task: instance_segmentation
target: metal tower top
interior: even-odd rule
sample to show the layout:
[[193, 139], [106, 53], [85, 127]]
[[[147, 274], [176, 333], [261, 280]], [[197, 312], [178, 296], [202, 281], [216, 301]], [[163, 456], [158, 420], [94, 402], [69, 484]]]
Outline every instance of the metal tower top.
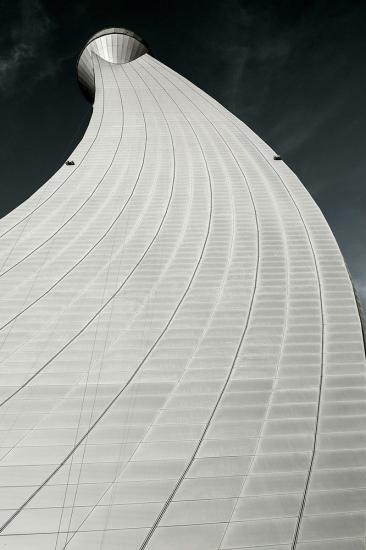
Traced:
[[112, 27], [100, 31], [91, 37], [83, 49], [78, 59], [77, 68], [78, 81], [83, 93], [90, 102], [94, 102], [95, 89], [93, 59], [93, 53], [106, 61], [117, 64], [122, 64], [127, 63], [149, 52], [149, 48], [145, 41], [137, 34], [124, 28], [117, 27]]

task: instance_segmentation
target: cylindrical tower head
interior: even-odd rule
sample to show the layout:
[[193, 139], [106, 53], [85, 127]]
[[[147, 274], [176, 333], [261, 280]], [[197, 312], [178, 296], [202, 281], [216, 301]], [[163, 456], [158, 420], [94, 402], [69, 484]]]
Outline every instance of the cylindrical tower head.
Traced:
[[123, 28], [109, 28], [101, 31], [92, 36], [83, 49], [79, 57], [77, 64], [77, 74], [79, 84], [83, 93], [90, 102], [93, 103], [95, 94], [95, 82], [92, 55], [94, 53], [110, 63], [121, 64], [127, 63], [149, 52], [149, 48], [143, 39], [133, 32]]

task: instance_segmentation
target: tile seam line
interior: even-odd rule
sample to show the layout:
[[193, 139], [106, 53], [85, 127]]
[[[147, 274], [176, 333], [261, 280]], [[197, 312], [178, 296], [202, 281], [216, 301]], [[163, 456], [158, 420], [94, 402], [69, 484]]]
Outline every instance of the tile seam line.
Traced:
[[[366, 485], [358, 486], [355, 487], [349, 487], [333, 489], [316, 489], [314, 493], [337, 493], [346, 492], [351, 493], [355, 491], [366, 491]], [[148, 478], [142, 481], [137, 479], [125, 482], [117, 482], [120, 483], [124, 483], [141, 484], [147, 482], [154, 482], [159, 481], [155, 478]], [[284, 495], [285, 494], [295, 494], [299, 491], [289, 491], [287, 492], [281, 491], [276, 493], [261, 493], [259, 496], [270, 496], [274, 494]], [[241, 473], [240, 474], [227, 475], [217, 476], [221, 479], [229, 479], [242, 477]], [[203, 479], [207, 480], [210, 479], [218, 479], [211, 475], [212, 476], [189, 477], [185, 478], [190, 480]], [[269, 473], [264, 473], [252, 474], [252, 478], [261, 477], [269, 477], [273, 475], [273, 472]], [[108, 483], [108, 482], [90, 482], [83, 482], [82, 485], [96, 485]], [[8, 485], [2, 487], [9, 488], [23, 488], [24, 485]], [[300, 474], [306, 472], [306, 470], [295, 470], [290, 472], [291, 474]], [[243, 498], [258, 498], [259, 495], [250, 494], [246, 497], [240, 497]], [[62, 483], [58, 483], [49, 487], [59, 487], [65, 484]], [[38, 484], [24, 486], [26, 487], [38, 487]], [[283, 475], [287, 473], [286, 472], [274, 472]], [[335, 469], [325, 469], [326, 473]], [[168, 478], [168, 480], [174, 480], [174, 478]], [[72, 483], [69, 485], [76, 485], [76, 483]], [[185, 459], [176, 459], [182, 461]], [[237, 498], [235, 497], [227, 497], [230, 498]], [[8, 510], [14, 509], [13, 507]]]
[[[136, 96], [139, 102], [141, 109], [142, 114], [146, 123], [145, 117], [140, 99], [136, 89], [133, 85], [131, 79], [123, 65], [120, 65], [121, 72], [126, 76], [130, 83], [132, 89], [133, 89]], [[68, 543], [69, 539], [68, 534], [70, 531], [70, 526], [72, 519], [73, 511], [73, 507], [70, 516], [69, 525], [67, 531], [66, 541], [63, 546], [66, 547]], [[84, 462], [83, 458], [80, 464], [79, 479], [76, 485], [76, 488], [74, 502], [78, 491], [80, 477], [82, 469]], [[187, 220], [185, 218], [185, 222], [182, 224], [181, 231], [184, 231], [184, 235], [186, 234], [188, 226]], [[98, 502], [99, 503], [101, 499], [106, 494], [110, 487], [114, 483], [113, 481], [108, 483], [108, 488], [103, 493]], [[123, 446], [121, 443], [120, 447], [117, 462], [121, 462], [121, 458], [120, 456]], [[179, 237], [176, 243], [176, 247], [180, 246], [182, 241], [181, 240], [182, 237]], [[155, 282], [150, 292], [155, 292], [157, 283], [159, 282]], [[189, 205], [192, 206], [192, 197], [190, 197]], [[176, 251], [172, 254], [170, 258], [174, 258]], [[166, 265], [170, 266], [169, 259]], [[84, 448], [84, 452], [85, 454], [86, 444]], [[111, 69], [114, 71], [113, 64]], [[188, 210], [186, 215], [188, 218]], [[89, 518], [90, 512], [87, 517]], [[92, 511], [95, 508], [93, 507]], [[138, 443], [137, 449], [139, 445]], [[136, 448], [135, 450], [134, 452], [136, 452]], [[192, 189], [192, 183], [191, 186]], [[164, 268], [163, 271], [164, 273]], [[129, 412], [129, 407], [128, 410]]]
[[[318, 281], [319, 303], [322, 322], [321, 341], [321, 354], [320, 377], [318, 395], [318, 403], [314, 436], [314, 442], [312, 454], [304, 491], [294, 535], [293, 541], [291, 546], [291, 550], [295, 550], [296, 548], [302, 521], [308, 491], [317, 447], [318, 432], [323, 384], [324, 366], [324, 313], [323, 308], [322, 285], [320, 279], [319, 267], [312, 239], [300, 209], [296, 201], [282, 177], [275, 167], [271, 164], [259, 148], [247, 134], [240, 128], [238, 124], [233, 121], [232, 124], [239, 129], [239, 130], [258, 152], [263, 159], [276, 174], [289, 196], [299, 214], [305, 229], [312, 252], [313, 259]], [[200, 96], [214, 108], [220, 112], [215, 106], [210, 104], [206, 97], [200, 94], [188, 83], [186, 83], [187, 87]]]
[[[189, 290], [203, 256], [204, 248], [203, 248], [197, 265], [186, 290], [174, 311], [166, 326], [153, 345], [140, 363], [135, 371], [122, 388], [114, 397], [107, 407], [98, 417], [73, 449], [68, 454], [58, 466], [46, 479], [38, 488], [6, 522], [0, 526], [0, 535], [4, 530], [19, 514], [26, 506], [54, 476], [73, 454], [86, 438], [87, 438], [94, 428], [105, 415], [136, 376], [150, 354], [158, 344], [171, 323], [173, 318], [180, 306]], [[172, 184], [171, 192], [167, 207], [160, 225], [154, 237], [139, 263], [141, 263], [144, 257], [148, 252], [159, 233], [169, 209], [173, 193], [175, 174], [175, 167], [174, 144], [172, 140], [174, 165], [174, 176]], [[210, 210], [209, 227], [212, 213]], [[207, 243], [209, 232], [208, 230], [206, 238]], [[168, 129], [170, 133], [170, 128], [167, 122]], [[110, 300], [111, 301], [114, 296], [112, 296]], [[116, 295], [118, 291], [114, 294]]]
[[[76, 335], [72, 338], [36, 372], [12, 394], [0, 403], [0, 408], [8, 402], [41, 373], [56, 358], [87, 329], [87, 328], [112, 301], [115, 297], [122, 289], [129, 280], [145, 258], [159, 233], [163, 223], [161, 223], [155, 235], [147, 248], [139, 260], [118, 288], [103, 305], [89, 320]], [[168, 211], [167, 209], [164, 215], [164, 219]]]
[[11, 395], [4, 400], [0, 403], [0, 408], [8, 402], [33, 380], [57, 357], [72, 343], [83, 333], [86, 329], [111, 302], [124, 286], [126, 284], [145, 257], [153, 243], [157, 235], [156, 235], [140, 259], [126, 278], [120, 286], [105, 303], [82, 328], [74, 337], [70, 340], [53, 356], [35, 373]]
[[[211, 178], [205, 155], [200, 142], [192, 126], [190, 124], [193, 133], [201, 150], [202, 157], [205, 163], [210, 192], [210, 209], [206, 235], [199, 259], [187, 288], [176, 309], [173, 314], [173, 316], [184, 299], [188, 292], [202, 260], [205, 252], [211, 230], [212, 214], [212, 209], [213, 205], [212, 198], [213, 195]], [[139, 75], [139, 77], [143, 82], [154, 98], [166, 122], [171, 138], [174, 152], [174, 143], [168, 120], [165, 115], [156, 98], [155, 95], [135, 67], [134, 68], [135, 72]], [[76, 529], [73, 535], [66, 543], [62, 550], [65, 549], [78, 531]], [[88, 518], [90, 514], [89, 514], [78, 527], [78, 530], [83, 525]], [[169, 326], [170, 322], [165, 328], [159, 339], [160, 340]], [[165, 94], [171, 99], [168, 93]]]
[[[281, 175], [270, 163], [254, 142], [239, 128], [246, 138], [260, 154], [264, 160], [275, 173], [285, 189], [298, 212], [300, 218], [305, 229], [312, 253], [314, 265], [316, 271], [318, 287], [321, 322], [321, 351], [320, 378], [318, 388], [317, 410], [315, 420], [314, 440], [311, 458], [302, 498], [298, 515], [298, 520], [296, 524], [293, 540], [291, 546], [291, 550], [296, 549], [306, 502], [309, 487], [317, 448], [321, 405], [323, 388], [324, 366], [324, 327], [325, 329], [322, 286], [320, 278], [319, 267], [313, 241], [311, 237], [305, 220], [297, 203]], [[232, 123], [237, 127], [239, 125]]]
[[[100, 532], [104, 534], [109, 531], [124, 531], [140, 529], [149, 529], [149, 525], [142, 525], [138, 526], [121, 529], [118, 527], [111, 527], [107, 529], [98, 528], [94, 529], [87, 529], [80, 531], [73, 529], [71, 531], [74, 535], [78, 533], [89, 533]], [[176, 527], [191, 527], [195, 526], [197, 527], [207, 525], [225, 525], [226, 521], [222, 520], [220, 521], [205, 521], [201, 523], [190, 522], [182, 523], [174, 523], [163, 525], [162, 524], [161, 529], [168, 529]], [[268, 518], [263, 518], [241, 521], [234, 521], [235, 524], [252, 523], [262, 522], [266, 520], [275, 520], [280, 518], [274, 517], [270, 517]], [[27, 532], [25, 533], [20, 532], [16, 533], [11, 533], [1, 536], [24, 535], [40, 534], [41, 533]], [[53, 531], [43, 531], [43, 534], [57, 534], [57, 531], [51, 530]], [[295, 516], [285, 516], [284, 519], [289, 520], [296, 518], [296, 514]], [[60, 534], [67, 534], [67, 530], [64, 529], [60, 530]], [[64, 550], [65, 546], [61, 548]], [[228, 550], [226, 548], [222, 550]]]
[[[319, 268], [317, 258], [309, 231], [301, 212], [300, 208], [282, 177], [275, 167], [271, 164], [259, 148], [247, 134], [233, 121], [232, 124], [239, 129], [239, 130], [258, 152], [263, 159], [276, 174], [289, 196], [299, 214], [301, 220], [304, 226], [312, 252], [313, 259], [318, 281], [319, 303], [322, 322], [321, 341], [321, 354], [320, 377], [318, 396], [318, 404], [316, 417], [313, 450], [304, 491], [294, 535], [293, 541], [291, 546], [291, 550], [295, 550], [296, 548], [304, 510], [314, 462], [317, 444], [318, 429], [320, 416], [320, 410], [322, 393], [324, 366], [324, 316], [322, 296], [322, 287], [320, 279]], [[186, 86], [202, 98], [214, 108], [220, 112], [217, 108], [208, 101], [205, 96], [196, 92], [194, 87], [186, 82]], [[224, 113], [223, 117], [227, 118]], [[182, 82], [185, 80], [181, 78]]]
[[144, 166], [146, 154], [147, 143], [147, 139], [146, 122], [145, 124], [145, 142], [142, 162], [137, 176], [136, 181], [130, 194], [124, 204], [122, 208], [116, 217], [105, 232], [83, 256], [67, 271], [45, 292], [30, 304], [0, 327], [0, 332], [7, 326], [18, 318], [26, 311], [31, 308], [34, 304], [38, 302], [51, 291], [65, 278], [103, 241], [112, 228], [117, 222], [123, 213], [132, 198], [137, 186], [141, 176]]
[[275, 389], [278, 382], [281, 378], [280, 369], [282, 359], [288, 330], [288, 322], [290, 287], [290, 281], [291, 277], [289, 257], [288, 235], [285, 228], [280, 209], [276, 203], [275, 196], [271, 189], [270, 182], [268, 182], [267, 193], [271, 196], [277, 212], [278, 224], [281, 230], [283, 245], [283, 250], [285, 255], [286, 271], [285, 311], [285, 319], [283, 327], [281, 342], [276, 369], [273, 379], [273, 385], [269, 393], [269, 398], [266, 406], [265, 415], [262, 421], [260, 431], [257, 438], [257, 441], [249, 467], [248, 471], [243, 480], [240, 493], [233, 508], [220, 542], [219, 548], [221, 548], [230, 524], [235, 521], [233, 519], [240, 496], [247, 484], [248, 479], [253, 470], [256, 457], [266, 454], [259, 452], [265, 428], [266, 428], [270, 410], [273, 405], [276, 406], [273, 402], [275, 394]]
[[[0, 404], [0, 408], [16, 395], [33, 380], [39, 374], [59, 355], [75, 340], [80, 336], [80, 335], [94, 320], [113, 299], [120, 289], [120, 287], [107, 301], [100, 309], [73, 338], [72, 338], [53, 356], [43, 366], [14, 392], [4, 400]], [[126, 283], [142, 259], [142, 257], [127, 277], [123, 282], [122, 287]], [[117, 147], [112, 160], [105, 174], [106, 175], [110, 168], [118, 151], [118, 145]], [[123, 132], [123, 126], [122, 126], [119, 143], [120, 143], [122, 138]], [[7, 358], [11, 357], [12, 354], [16, 352], [16, 350], [9, 354]], [[104, 176], [103, 176], [98, 185], [102, 182]]]
[[291, 550], [296, 549], [303, 518], [305, 507], [317, 449], [320, 414], [323, 388], [324, 366], [324, 330], [325, 326], [323, 302], [323, 295], [318, 262], [317, 255], [315, 251], [313, 241], [310, 235], [307, 225], [296, 200], [278, 171], [270, 163], [254, 142], [250, 138], [246, 136], [265, 161], [273, 170], [277, 175], [299, 214], [301, 220], [305, 229], [312, 253], [314, 265], [316, 271], [318, 286], [320, 312], [321, 316], [321, 351], [320, 378], [318, 388], [318, 392], [317, 409], [315, 421], [314, 440], [311, 458], [302, 499], [295, 529], [293, 541], [291, 545]]
[[[283, 546], [285, 550], [287, 550], [287, 543], [280, 543], [278, 544], [268, 544], [264, 548], [262, 544], [258, 545], [257, 544], [243, 547], [242, 545], [239, 547], [237, 546], [224, 549], [225, 550], [248, 550], [257, 549], [262, 550], [281, 547]], [[52, 535], [56, 533], [55, 531], [47, 532], [44, 531], [40, 533], [28, 532], [30, 533], [19, 533], [15, 534], [3, 535], [5, 537], [41, 536], [46, 535]], [[131, 532], [141, 530], [145, 530], [149, 529], [143, 526], [141, 527], [130, 527], [126, 529], [121, 529], [115, 528], [108, 530], [114, 532], [118, 531], [119, 532]], [[163, 526], [162, 529], [168, 529], [172, 527], [189, 527], [189, 524], [176, 524], [178, 525], [167, 526]], [[349, 541], [358, 540], [363, 540], [359, 537], [346, 537], [339, 540], [351, 540]], [[309, 545], [309, 542], [317, 542], [334, 540], [336, 539], [316, 539], [305, 543]], [[97, 529], [92, 531], [85, 531], [82, 533], [104, 533], [101, 529]], [[208, 525], [221, 525], [225, 522], [216, 522], [214, 523], [205, 523]], [[209, 549], [213, 550], [213, 548]]]
[[[268, 453], [260, 453], [212, 455], [199, 456], [196, 460], [218, 460], [224, 458], [237, 458], [269, 456], [273, 458], [282, 454], [283, 453]], [[275, 470], [272, 472], [267, 474], [267, 472], [262, 470], [252, 471], [245, 474], [245, 477], [270, 475], [274, 473], [295, 473], [306, 472], [307, 468], [302, 469], [294, 469], [289, 472], [286, 470]], [[59, 462], [48, 462], [50, 463], [35, 464], [31, 463], [29, 464], [19, 463], [3, 465], [0, 468], [8, 468], [26, 466], [30, 467], [40, 465], [55, 465]], [[307, 451], [301, 452], [292, 451], [284, 454], [292, 456], [297, 455], [305, 456], [311, 454], [311, 450]], [[341, 489], [318, 489], [314, 492], [339, 492], [350, 491], [350, 489]], [[349, 467], [345, 466], [342, 468], [319, 468], [320, 471], [346, 470]], [[183, 456], [182, 457], [168, 458], [168, 460], [172, 462], [177, 461], [183, 461], [187, 458]], [[112, 464], [116, 462], [113, 460], [101, 460], [99, 464]], [[138, 460], [131, 460], [129, 461], [137, 464], [146, 460], [140, 459]], [[161, 458], [156, 458], [154, 459], [149, 459], [149, 462], [160, 462]], [[105, 445], [91, 443], [91, 446], [101, 447]], [[41, 449], [45, 446], [32, 446], [31, 448]], [[55, 447], [70, 447], [67, 445], [55, 445]], [[25, 449], [30, 447], [21, 446], [17, 449]], [[138, 443], [140, 442], [129, 442], [128, 444]], [[242, 474], [234, 474], [234, 478], [236, 476]], [[202, 476], [211, 478], [214, 476]], [[75, 462], [75, 464], [80, 464], [80, 462]], [[218, 476], [222, 478], [226, 476]], [[360, 490], [364, 487], [360, 486]], [[245, 497], [237, 497], [241, 499]], [[119, 445], [117, 442], [115, 446]], [[9, 450], [12, 451], [13, 447]], [[359, 466], [358, 468], [364, 468]]]
[[[73, 169], [56, 189], [42, 202], [38, 205], [28, 214], [11, 227], [6, 230], [5, 232], [0, 235], [0, 239], [7, 234], [24, 221], [28, 218], [32, 216], [35, 211], [36, 211], [46, 203], [66, 182], [80, 167], [93, 146], [99, 134], [102, 123], [104, 116], [104, 101], [105, 99], [103, 94], [103, 98], [102, 107], [103, 107], [102, 116], [100, 117], [99, 124], [96, 134], [87, 150], [84, 155], [81, 159], [80, 163]], [[89, 122], [88, 127], [85, 132], [82, 138], [79, 142], [76, 147], [80, 145], [85, 137], [85, 135], [88, 130], [93, 117], [93, 112]], [[48, 184], [46, 181], [44, 185]]]
[[[29, 344], [35, 341], [38, 335], [34, 333], [29, 340], [24, 344], [21, 345], [17, 348], [13, 350], [7, 355], [6, 359], [7, 359], [18, 352], [21, 351], [25, 344]], [[80, 293], [74, 297], [74, 299], [62, 310], [62, 314], [64, 314], [65, 310], [75, 304], [80, 297]], [[144, 215], [146, 210], [146, 205], [143, 209], [143, 213], [138, 218], [140, 227], [143, 220], [143, 216]], [[127, 239], [126, 244], [128, 244], [132, 238], [133, 235], [130, 233]], [[54, 321], [54, 326], [56, 326], [58, 322], [57, 318], [55, 316]], [[42, 329], [42, 333], [47, 332], [43, 325]], [[100, 273], [102, 276], [105, 270], [101, 269]], [[86, 287], [88, 289], [90, 285], [89, 283]], [[119, 249], [123, 254], [123, 249]], [[115, 260], [118, 261], [118, 259], [116, 256]]]
[[[98, 505], [101, 500], [109, 490], [112, 485], [117, 481], [115, 480], [108, 484], [109, 485], [106, 491], [102, 495], [87, 516], [80, 525], [83, 525], [90, 515]], [[235, 239], [234, 233], [233, 228], [234, 230], [235, 213], [232, 218], [232, 234], [230, 251], [232, 251], [232, 244]], [[130, 460], [133, 461], [133, 456], [138, 450], [143, 441], [142, 439], [137, 446]], [[143, 82], [145, 82], [142, 77], [134, 66], [132, 69], [139, 77]], [[220, 288], [221, 288], [220, 295], [221, 296], [223, 291], [224, 281], [222, 281]], [[226, 281], [227, 283], [228, 266], [226, 266], [226, 276], [224, 277], [226, 285]], [[211, 320], [214, 314], [214, 310], [211, 314], [210, 319]], [[216, 299], [216, 305], [218, 304], [219, 298]], [[231, 203], [232, 201], [232, 193], [231, 196]], [[198, 344], [195, 346], [197, 350], [197, 348]], [[151, 428], [152, 424], [148, 427]], [[117, 475], [121, 475], [121, 471], [120, 473]], [[75, 529], [78, 530], [79, 528]], [[111, 504], [108, 505], [111, 506]], [[160, 409], [163, 410], [165, 409]], [[112, 488], [113, 491], [113, 486]], [[126, 72], [127, 75], [127, 71]]]
[[[325, 542], [342, 540], [347, 541], [363, 541], [363, 536], [348, 537], [350, 536], [336, 539], [332, 538], [320, 539], [313, 539], [305, 541], [302, 543], [304, 546], [304, 550], [310, 549], [309, 544], [313, 542]], [[224, 549], [222, 550], [249, 550], [258, 548], [261, 550], [268, 548], [278, 548], [278, 544], [271, 544], [264, 547], [262, 544], [258, 545], [254, 545], [248, 546], [242, 547], [244, 546], [237, 547], [237, 546]], [[6, 537], [40, 536], [56, 534], [55, 530], [51, 532], [46, 532], [42, 531], [44, 532], [38, 533], [30, 532], [26, 533], [6, 534], [1, 536]], [[147, 527], [131, 527], [124, 529], [117, 529], [119, 528], [110, 529], [110, 531], [126, 531], [147, 530]], [[102, 533], [103, 531], [98, 529], [91, 531], [84, 531], [84, 533], [92, 532], [95, 533]], [[280, 547], [285, 546], [284, 550], [288, 550], [288, 546], [287, 543], [279, 543]], [[226, 522], [217, 522], [215, 523], [210, 523], [210, 525], [220, 525]], [[180, 527], [189, 526], [189, 524], [178, 524], [175, 526]], [[168, 529], [173, 526], [162, 526], [162, 529]]]
[[[21, 233], [16, 240], [11, 250], [8, 254], [6, 259], [4, 260], [2, 265], [7, 262], [7, 261], [20, 240], [24, 231], [27, 226], [30, 219], [30, 217], [22, 229]], [[98, 137], [101, 126], [103, 121], [104, 111], [104, 100], [105, 96], [103, 92], [102, 99], [102, 108], [103, 114], [100, 120], [100, 124], [98, 130], [97, 135], [95, 139]], [[3, 347], [8, 339], [8, 337], [12, 331], [12, 327], [11, 326], [8, 332], [4, 337], [2, 342], [0, 346], [1, 351]], [[49, 255], [49, 251], [47, 251], [46, 260], [45, 258], [44, 262], [45, 264], [47, 260]], [[31, 284], [31, 289], [33, 286], [34, 280]], [[103, 78], [101, 74], [101, 79], [103, 83]], [[11, 356], [12, 354], [11, 352], [7, 357]], [[0, 273], [0, 277], [1, 279], [1, 275]], [[39, 269], [38, 274], [40, 271]]]
[[[260, 438], [264, 428], [270, 405], [272, 399], [273, 391], [271, 393], [271, 397], [266, 407], [266, 414], [264, 419], [262, 422], [262, 428], [258, 438], [256, 451], [251, 454], [252, 458], [251, 463], [249, 467], [249, 471], [244, 478], [242, 485], [242, 489], [244, 487], [252, 469], [254, 461], [260, 442]], [[287, 327], [287, 315], [283, 331], [280, 355], [277, 365], [277, 369], [275, 379], [278, 380], [278, 372], [284, 344], [284, 340]], [[287, 241], [283, 223], [282, 222], [281, 213], [277, 207], [277, 215], [282, 231], [282, 235], [284, 243], [284, 247]], [[202, 113], [215, 129], [217, 133], [225, 143], [231, 152], [231, 149], [218, 131], [214, 123], [208, 119], [201, 109], [196, 106], [198, 110]], [[173, 82], [156, 68], [152, 66], [145, 60], [143, 61], [154, 70], [160, 74], [174, 86], [177, 87]], [[220, 547], [225, 536], [229, 524], [231, 523], [235, 508], [235, 505], [231, 515], [226, 525], [226, 528], [221, 540]], [[288, 296], [288, 287], [289, 271], [288, 262], [287, 260], [286, 279], [286, 299]], [[178, 91], [188, 99], [188, 101], [192, 101], [185, 93], [178, 89]], [[269, 189], [269, 193], [272, 197], [273, 202], [275, 202], [273, 194]], [[286, 300], [286, 311], [288, 311], [288, 300]]]
[[[1, 407], [2, 405], [6, 403], [4, 402], [0, 404]], [[123, 284], [125, 284], [126, 281], [125, 280]], [[17, 393], [15, 392], [13, 395], [14, 395]], [[44, 367], [45, 368], [47, 365], [44, 366]], [[8, 397], [10, 398], [13, 396]], [[62, 349], [61, 352], [63, 351]], [[54, 359], [53, 357], [52, 360]], [[99, 311], [98, 313], [100, 313]]]
[[[94, 355], [98, 332], [101, 317], [99, 315], [91, 348], [91, 355], [89, 359], [88, 371], [87, 371], [82, 400], [80, 407], [78, 420], [75, 434], [73, 442], [74, 447], [78, 439], [82, 416], [84, 411], [85, 402], [89, 380], [90, 373]], [[64, 519], [65, 504], [68, 495], [71, 476], [71, 472], [74, 466], [74, 459], [75, 455], [73, 454], [69, 463], [64, 495], [61, 512], [58, 524], [58, 532], [55, 544], [55, 550], [57, 549], [62, 523]], [[113, 254], [116, 241], [114, 238], [109, 255], [108, 267], [105, 272], [103, 291], [101, 298], [101, 304], [105, 299], [105, 295], [111, 268], [111, 260]], [[68, 523], [68, 530], [71, 524], [74, 506], [76, 500], [84, 458], [85, 456], [86, 444], [82, 450], [81, 463], [78, 474], [76, 488], [72, 504], [71, 514]], [[123, 120], [123, 124], [121, 134], [121, 139], [125, 120], [125, 111], [120, 87], [113, 65], [110, 68], [118, 92]], [[94, 392], [93, 406], [90, 413], [87, 430], [90, 428], [94, 412], [96, 397], [99, 385], [99, 376]], [[110, 320], [113, 307], [110, 308], [109, 317], [108, 329], [104, 343], [104, 350], [101, 364], [103, 361], [107, 338], [110, 328]], [[118, 149], [121, 142], [120, 138]], [[99, 375], [101, 371], [100, 366]]]
[[[234, 501], [238, 498], [234, 496], [220, 496], [208, 498], [207, 497], [197, 498], [186, 498], [172, 501], [175, 503], [200, 502], [200, 503], [218, 501]], [[354, 509], [352, 510], [346, 510], [330, 512], [319, 512], [305, 515], [305, 517], [334, 516], [345, 515], [345, 516], [363, 513], [364, 509]], [[147, 500], [145, 501], [134, 500], [127, 502], [114, 502], [112, 505], [121, 508], [129, 506], [161, 503], [164, 501], [158, 500]], [[290, 495], [295, 496], [299, 493], [293, 492], [287, 492], [285, 493], [277, 493], [265, 494], [258, 496], [253, 496], [239, 497], [239, 500], [244, 500], [246, 501], [271, 496], [273, 499], [279, 495]], [[233, 522], [254, 522], [262, 519], [281, 518], [282, 516], [271, 515], [271, 516], [264, 517], [260, 516], [247, 519], [237, 519]], [[31, 508], [30, 509], [36, 510], [61, 509], [61, 505], [44, 506], [38, 505]], [[82, 504], [70, 505], [65, 506], [65, 508], [88, 508], [94, 506], [91, 504]], [[108, 508], [110, 504], [98, 504], [94, 508]], [[3, 508], [2, 511], [11, 511], [15, 508]], [[285, 517], [297, 517], [297, 514], [290, 514]], [[69, 485], [71, 486], [75, 486], [75, 482]], [[328, 492], [333, 493], [333, 491], [329, 491]]]
[[[193, 454], [186, 467], [178, 480], [178, 482], [166, 501], [160, 513], [140, 546], [140, 550], [145, 550], [153, 535], [160, 523], [182, 482], [189, 470], [199, 450], [205, 436], [208, 430], [214, 415], [224, 394], [229, 382], [246, 333], [250, 318], [256, 290], [259, 264], [260, 259], [259, 242], [259, 229], [257, 213], [253, 197], [245, 176], [239, 165], [238, 167], [243, 176], [244, 181], [247, 186], [249, 194], [251, 198], [257, 231], [256, 248], [257, 252], [255, 278], [253, 288], [248, 314], [242, 335], [228, 375], [217, 400], [215, 405], [203, 431]], [[196, 133], [192, 125], [177, 103], [166, 90], [159, 81], [160, 86], [174, 102], [185, 117], [195, 134]], [[226, 142], [218, 133], [222, 140], [227, 146], [235, 161], [235, 156]], [[145, 67], [145, 71], [157, 82], [157, 80]], [[136, 60], [136, 63], [144, 68], [140, 60]], [[193, 105], [197, 108], [195, 104], [190, 100]]]
[[[20, 234], [16, 237], [15, 241], [7, 253], [5, 258], [1, 261], [0, 275], [0, 279], [2, 275], [1, 271], [6, 264], [16, 248], [21, 241], [24, 233], [28, 226], [32, 218], [33, 214], [37, 209], [37, 208], [15, 225], [17, 226], [25, 220], [27, 221], [21, 229]], [[104, 115], [104, 102], [105, 98], [103, 93], [102, 100], [102, 115], [100, 119], [98, 129], [94, 139], [91, 144], [84, 156], [81, 160], [80, 164], [82, 164], [97, 139], [98, 138]], [[52, 197], [56, 192], [71, 176], [76, 170], [76, 167], [61, 184], [52, 194]], [[50, 198], [50, 196], [44, 201], [38, 206], [40, 207], [44, 203]], [[3, 236], [8, 233], [12, 229], [10, 229], [0, 236]], [[46, 186], [48, 182], [43, 185]], [[90, 122], [92, 122], [92, 116]]]
[[[19, 514], [27, 505], [56, 474], [79, 447], [95, 427], [117, 400], [124, 390], [134, 378], [142, 366], [142, 365], [150, 353], [161, 337], [161, 334], [152, 347], [132, 375], [127, 381], [122, 388], [113, 398], [87, 431], [78, 442], [57, 467], [30, 496], [4, 524], [0, 526], [0, 534]], [[158, 234], [163, 224], [169, 208], [173, 192], [174, 184], [174, 176], [173, 178], [170, 197], [163, 217], [156, 233], [155, 234], [153, 239], [136, 265], [134, 269], [140, 264], [152, 245]], [[122, 287], [120, 287], [110, 298], [104, 305], [104, 307], [109, 304]], [[84, 329], [100, 314], [98, 313], [89, 322], [84, 328]], [[133, 275], [133, 270], [126, 279], [123, 284]], [[0, 404], [0, 408], [7, 401], [5, 400]], [[52, 361], [56, 356], [55, 356], [50, 360]], [[62, 353], [63, 349], [58, 352]], [[48, 365], [46, 364], [42, 369]], [[39, 373], [38, 371], [34, 377]], [[11, 395], [8, 400], [12, 397]]]
[[[107, 176], [113, 166], [122, 141], [124, 130], [124, 118], [123, 118], [120, 135], [114, 153], [110, 162], [106, 170], [101, 178], [96, 185], [91, 193], [87, 197], [84, 201], [77, 209], [55, 232], [33, 249], [27, 254], [15, 263], [0, 273], [0, 279], [5, 275], [14, 269], [25, 261], [36, 252], [49, 242], [64, 229], [64, 227], [70, 223], [80, 212], [84, 207], [92, 198], [97, 192], [99, 188]], [[14, 246], [7, 257], [13, 252]], [[98, 62], [99, 65], [99, 59]], [[99, 130], [98, 133], [99, 136]]]

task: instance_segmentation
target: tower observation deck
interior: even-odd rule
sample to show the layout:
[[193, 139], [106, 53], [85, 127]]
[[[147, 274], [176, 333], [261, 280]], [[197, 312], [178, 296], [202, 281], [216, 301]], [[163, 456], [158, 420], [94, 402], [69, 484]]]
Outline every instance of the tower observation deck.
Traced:
[[1, 220], [0, 323], [1, 366], [0, 385], [0, 497], [1, 507], [0, 550], [230, 550], [360, 550], [365, 548], [366, 474], [366, 416], [365, 353], [359, 312], [347, 268], [336, 242], [320, 210], [293, 172], [255, 133], [212, 98], [152, 56], [146, 43], [136, 33], [114, 27], [92, 36], [80, 55], [77, 68], [80, 88], [94, 108], [86, 133], [64, 166], [30, 198]]

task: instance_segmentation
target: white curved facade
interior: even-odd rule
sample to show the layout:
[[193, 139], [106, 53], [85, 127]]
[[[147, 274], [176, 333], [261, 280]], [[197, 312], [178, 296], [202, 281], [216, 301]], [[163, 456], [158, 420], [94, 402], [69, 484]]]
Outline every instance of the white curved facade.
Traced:
[[321, 212], [294, 174], [256, 134], [206, 94], [148, 54], [126, 63], [112, 63], [91, 52], [96, 92], [92, 119], [84, 137], [70, 158], [76, 164], [62, 167], [42, 188], [0, 222], [1, 453], [0, 457], [1, 549], [140, 550], [221, 550], [254, 548], [261, 550], [360, 550], [365, 548], [366, 452], [365, 356], [359, 315], [352, 287], [340, 250]]

